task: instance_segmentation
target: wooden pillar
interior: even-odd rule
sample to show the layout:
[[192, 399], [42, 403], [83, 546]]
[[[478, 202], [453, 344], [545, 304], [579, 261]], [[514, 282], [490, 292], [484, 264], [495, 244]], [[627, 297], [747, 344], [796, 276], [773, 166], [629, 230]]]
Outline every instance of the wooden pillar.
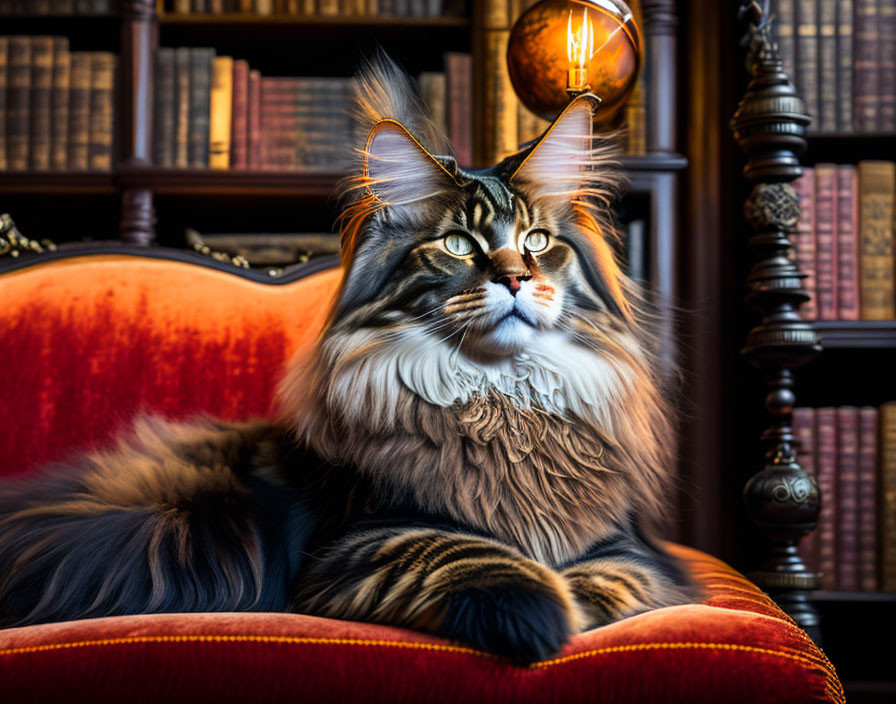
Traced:
[[789, 183], [802, 174], [797, 157], [806, 149], [805, 132], [810, 121], [801, 99], [785, 73], [770, 34], [768, 0], [745, 0], [739, 11], [741, 20], [749, 25], [745, 40], [752, 78], [731, 122], [734, 137], [748, 158], [743, 174], [752, 187], [743, 212], [753, 231], [748, 246], [755, 262], [747, 278], [746, 301], [761, 312], [761, 322], [749, 332], [742, 354], [760, 370], [766, 388], [765, 405], [772, 418], [762, 436], [765, 458], [762, 469], [748, 481], [744, 495], [748, 514], [769, 540], [764, 560], [750, 576], [779, 603], [796, 622], [818, 640], [818, 615], [807, 598], [807, 591], [817, 588], [817, 576], [806, 569], [797, 552], [798, 539], [815, 528], [820, 505], [818, 486], [796, 463], [797, 443], [791, 427], [792, 411], [796, 401], [792, 370], [813, 358], [821, 349], [814, 329], [799, 317], [798, 306], [809, 299], [801, 283], [804, 278], [792, 257], [788, 235], [794, 231], [799, 217], [799, 200]]
[[676, 67], [678, 21], [675, 0], [643, 0], [646, 84], [648, 93], [646, 97], [647, 115], [647, 153], [676, 154], [677, 121], [676, 99], [677, 93]]
[[[121, 46], [121, 71], [122, 81], [121, 102], [122, 164], [127, 167], [151, 167], [153, 58], [158, 42], [158, 29], [154, 0], [122, 0]], [[120, 236], [123, 241], [133, 244], [148, 245], [155, 240], [152, 192], [148, 189], [129, 189], [122, 194], [122, 214], [120, 226]]]

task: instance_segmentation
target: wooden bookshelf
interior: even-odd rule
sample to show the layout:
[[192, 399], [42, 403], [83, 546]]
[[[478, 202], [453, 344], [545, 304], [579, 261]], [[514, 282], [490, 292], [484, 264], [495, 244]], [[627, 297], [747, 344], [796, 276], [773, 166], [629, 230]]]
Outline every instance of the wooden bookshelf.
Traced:
[[[896, 350], [896, 321], [816, 321], [813, 325], [820, 336], [822, 346], [831, 349], [862, 349], [871, 348]], [[896, 396], [896, 388], [893, 395]]]

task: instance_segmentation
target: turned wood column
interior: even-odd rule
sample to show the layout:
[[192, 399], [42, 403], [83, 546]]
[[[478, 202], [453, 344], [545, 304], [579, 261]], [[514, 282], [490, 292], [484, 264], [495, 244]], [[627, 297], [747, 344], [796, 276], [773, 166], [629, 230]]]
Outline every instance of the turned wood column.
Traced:
[[[122, 19], [121, 30], [121, 72], [122, 80], [121, 102], [122, 166], [127, 167], [151, 167], [153, 58], [158, 42], [158, 30], [154, 0], [123, 0], [121, 4]], [[152, 193], [148, 188], [126, 189], [122, 195], [122, 215], [120, 225], [120, 236], [123, 241], [133, 244], [150, 245], [155, 239]]]
[[675, 0], [643, 0], [642, 6], [644, 29], [645, 53], [647, 124], [647, 153], [676, 153], [677, 117], [676, 105], [677, 91], [676, 69], [677, 63], [677, 32], [678, 22]]
[[801, 469], [796, 460], [797, 443], [791, 425], [795, 396], [792, 370], [813, 358], [821, 350], [814, 329], [800, 318], [797, 308], [809, 298], [801, 283], [806, 276], [798, 271], [788, 236], [794, 231], [799, 217], [799, 200], [790, 183], [802, 173], [797, 157], [806, 149], [805, 132], [810, 121], [802, 101], [784, 71], [770, 34], [768, 0], [742, 1], [738, 16], [749, 26], [744, 41], [752, 78], [731, 122], [734, 137], [748, 158], [743, 174], [752, 187], [743, 212], [753, 232], [747, 245], [755, 261], [746, 281], [746, 301], [761, 313], [761, 322], [749, 332], [742, 353], [760, 371], [766, 390], [765, 405], [771, 417], [762, 437], [765, 456], [762, 469], [748, 481], [744, 494], [747, 513], [769, 540], [764, 559], [750, 578], [774, 597], [781, 607], [818, 641], [818, 617], [806, 594], [817, 587], [817, 576], [808, 570], [797, 553], [798, 540], [815, 528], [821, 500], [816, 482]]

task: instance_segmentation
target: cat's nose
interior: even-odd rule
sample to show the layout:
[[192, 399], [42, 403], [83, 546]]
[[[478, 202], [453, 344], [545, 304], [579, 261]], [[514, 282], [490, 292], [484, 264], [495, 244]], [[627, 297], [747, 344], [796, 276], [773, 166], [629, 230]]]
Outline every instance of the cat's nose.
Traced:
[[515, 296], [520, 289], [522, 281], [531, 279], [531, 274], [506, 274], [500, 276], [495, 279], [495, 282], [506, 286], [512, 295]]

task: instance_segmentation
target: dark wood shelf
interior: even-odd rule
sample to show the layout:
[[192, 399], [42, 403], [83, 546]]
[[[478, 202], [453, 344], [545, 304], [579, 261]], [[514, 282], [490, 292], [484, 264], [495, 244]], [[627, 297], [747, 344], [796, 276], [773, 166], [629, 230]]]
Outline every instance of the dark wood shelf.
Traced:
[[896, 321], [816, 321], [812, 324], [820, 336], [822, 346], [826, 348], [855, 349], [875, 348], [896, 349]]
[[810, 593], [809, 598], [814, 602], [830, 602], [846, 604], [896, 604], [896, 593], [884, 592], [869, 592], [851, 591], [847, 592], [839, 591], [815, 591]]
[[340, 173], [326, 173], [250, 170], [220, 170], [204, 168], [186, 169], [177, 169], [150, 167], [122, 167], [117, 174], [121, 184], [128, 188], [146, 188], [157, 194], [200, 195], [220, 195], [271, 196], [286, 195], [310, 197], [325, 197], [332, 194], [336, 185], [345, 175]]
[[404, 29], [409, 28], [442, 29], [469, 29], [473, 23], [469, 17], [409, 17], [387, 16], [322, 16], [288, 15], [220, 14], [177, 14], [169, 13], [158, 16], [161, 27], [217, 27], [238, 26], [242, 28], [282, 26], [302, 27], [301, 26], [342, 28], [347, 27], [367, 27]]
[[866, 133], [850, 132], [819, 132], [815, 133], [810, 133], [806, 136], [810, 142], [817, 141], [832, 140], [855, 140], [878, 139], [896, 139], [896, 133], [892, 132], [870, 132]]
[[679, 154], [655, 153], [656, 154], [634, 155], [623, 155], [620, 160], [623, 166], [627, 171], [634, 172], [675, 172], [680, 171], [686, 168], [688, 164], [686, 157]]
[[19, 194], [116, 194], [115, 179], [113, 172], [43, 172], [21, 171], [0, 171], [0, 193]]

